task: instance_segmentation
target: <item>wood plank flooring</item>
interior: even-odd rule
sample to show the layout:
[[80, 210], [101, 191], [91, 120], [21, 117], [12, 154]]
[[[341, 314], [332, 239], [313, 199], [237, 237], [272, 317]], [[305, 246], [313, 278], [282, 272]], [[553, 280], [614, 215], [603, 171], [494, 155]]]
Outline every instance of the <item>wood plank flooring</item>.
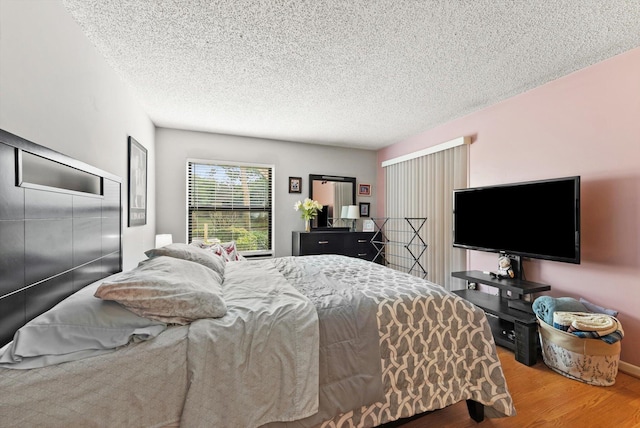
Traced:
[[616, 427], [625, 428], [640, 427], [640, 379], [618, 372], [615, 385], [608, 387], [593, 386], [561, 376], [548, 368], [539, 356], [536, 366], [528, 367], [516, 361], [512, 352], [498, 346], [498, 352], [517, 413], [513, 418], [486, 419], [479, 424], [469, 418], [465, 401], [399, 425], [403, 428], [433, 428], [450, 427], [461, 428], [544, 427], [565, 428]]

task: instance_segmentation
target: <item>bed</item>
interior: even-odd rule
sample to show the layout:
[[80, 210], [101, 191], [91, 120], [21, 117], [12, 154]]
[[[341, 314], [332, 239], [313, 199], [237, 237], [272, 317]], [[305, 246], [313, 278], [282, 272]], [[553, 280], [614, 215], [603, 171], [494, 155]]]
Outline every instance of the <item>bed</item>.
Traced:
[[[121, 272], [120, 179], [2, 131], [0, 149], [0, 217], [9, 212], [30, 212], [24, 206], [36, 199], [58, 214], [52, 221], [62, 218], [53, 207], [72, 202], [64, 230], [69, 232], [64, 253], [71, 260], [61, 263], [55, 245], [64, 238], [45, 239], [51, 228], [41, 227], [36, 250], [27, 239], [32, 218], [0, 218], [1, 233], [18, 228], [26, 237], [18, 248], [3, 248], [11, 262], [1, 261], [0, 334], [5, 351], [0, 358], [0, 416], [3, 426], [214, 426], [325, 427], [376, 426], [466, 400], [474, 418], [512, 416], [515, 412], [484, 313], [464, 300], [427, 281], [369, 262], [337, 255], [272, 258], [268, 260], [221, 262], [217, 255], [184, 243], [147, 252], [149, 257], [131, 272]], [[62, 191], [49, 185], [23, 186], [15, 179], [22, 151], [101, 177], [99, 196], [76, 190]], [[25, 356], [17, 350], [14, 332], [37, 332], [58, 348], [68, 335], [68, 324], [57, 321], [77, 318], [86, 312], [96, 328], [117, 325], [119, 336], [109, 335], [97, 345], [57, 350], [54, 355]], [[198, 289], [196, 304], [173, 305], [175, 293], [160, 301], [172, 303], [166, 313], [186, 317], [152, 320], [142, 315], [138, 288], [132, 302], [120, 286], [143, 283], [168, 283], [163, 292], [180, 281]], [[72, 345], [102, 334], [83, 331], [73, 335]], [[45, 339], [28, 342], [30, 348], [48, 345]], [[98, 229], [101, 235], [83, 239]]]

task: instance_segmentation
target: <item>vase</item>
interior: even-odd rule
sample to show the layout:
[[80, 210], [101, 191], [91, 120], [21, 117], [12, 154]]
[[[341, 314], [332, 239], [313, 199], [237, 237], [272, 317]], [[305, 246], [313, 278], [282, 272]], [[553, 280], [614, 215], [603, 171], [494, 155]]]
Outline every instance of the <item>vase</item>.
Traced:
[[310, 226], [310, 219], [305, 219], [305, 232], [310, 232], [311, 227]]

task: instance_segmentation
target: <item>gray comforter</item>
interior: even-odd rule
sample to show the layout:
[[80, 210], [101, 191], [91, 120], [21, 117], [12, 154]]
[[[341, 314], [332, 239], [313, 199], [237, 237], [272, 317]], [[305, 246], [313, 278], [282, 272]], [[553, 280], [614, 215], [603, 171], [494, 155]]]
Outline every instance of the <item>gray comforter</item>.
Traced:
[[229, 263], [225, 273], [224, 296], [228, 311], [223, 318], [198, 320], [186, 326], [172, 326], [152, 340], [127, 345], [111, 353], [31, 370], [0, 369], [0, 427], [109, 427], [122, 426], [157, 427], [169, 426], [196, 427], [255, 427], [273, 421], [297, 420], [318, 413], [319, 348], [318, 316], [312, 303], [291, 285], [272, 264]]
[[[363, 294], [327, 277], [315, 267], [302, 265], [294, 257], [242, 263], [228, 263], [223, 288], [228, 313], [221, 319], [195, 321], [190, 328], [188, 360], [192, 378], [181, 422], [182, 427], [213, 426], [231, 426], [254, 427], [272, 422], [269, 426], [310, 427], [353, 408], [370, 404], [384, 399], [375, 303]], [[218, 399], [223, 391], [224, 399]]]
[[442, 408], [470, 398], [484, 405], [486, 417], [512, 416], [516, 413], [509, 393], [490, 329], [484, 312], [472, 304], [438, 285], [407, 274], [362, 260], [335, 255], [298, 257], [296, 261], [308, 270], [312, 269], [350, 290], [360, 292], [374, 302], [379, 333], [379, 343], [384, 393], [384, 399], [370, 405], [356, 407], [322, 423], [322, 427], [340, 428], [357, 426], [371, 427], [423, 412]]
[[193, 322], [189, 328], [187, 360], [189, 370], [190, 382], [180, 424], [183, 428], [196, 427], [256, 427], [272, 421], [290, 421], [316, 414], [318, 407], [318, 321], [315, 309], [309, 300], [294, 288], [271, 263], [233, 262], [226, 266], [223, 292], [227, 307], [227, 315], [218, 319], [204, 319]]
[[215, 320], [199, 320], [188, 326], [171, 327], [152, 341], [131, 344], [113, 353], [44, 368], [24, 371], [0, 369], [0, 388], [5, 396], [0, 401], [0, 426], [160, 426], [178, 424], [184, 427], [254, 427], [279, 421], [293, 422], [293, 426], [370, 427], [470, 398], [484, 404], [487, 417], [515, 414], [486, 318], [483, 312], [462, 299], [427, 281], [361, 260], [339, 256], [298, 256], [252, 262], [228, 263], [222, 291], [229, 311], [225, 317]]
[[308, 427], [316, 425], [348, 410], [384, 400], [378, 329], [376, 318], [377, 306], [375, 302], [360, 291], [329, 277], [317, 266], [312, 263], [306, 263], [300, 258], [286, 257], [265, 261], [266, 265], [275, 265], [288, 281], [304, 295], [312, 301], [318, 314], [320, 335], [319, 352], [319, 411], [312, 416], [295, 422], [270, 424], [269, 428], [282, 427]]

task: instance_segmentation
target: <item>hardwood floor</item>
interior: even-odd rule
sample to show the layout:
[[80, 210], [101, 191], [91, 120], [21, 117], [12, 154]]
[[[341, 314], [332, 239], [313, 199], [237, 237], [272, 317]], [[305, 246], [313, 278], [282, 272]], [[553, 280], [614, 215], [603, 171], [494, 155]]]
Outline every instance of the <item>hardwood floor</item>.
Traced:
[[522, 427], [577, 427], [581, 428], [600, 427], [640, 427], [640, 379], [618, 372], [615, 385], [608, 387], [593, 386], [561, 376], [548, 368], [539, 356], [536, 366], [528, 367], [515, 361], [513, 352], [498, 347], [498, 353], [502, 363], [508, 387], [514, 401], [517, 415], [509, 418], [487, 419], [478, 424], [469, 418], [465, 402], [426, 415], [420, 418], [401, 424], [402, 428], [430, 428], [453, 427], [457, 428]]

